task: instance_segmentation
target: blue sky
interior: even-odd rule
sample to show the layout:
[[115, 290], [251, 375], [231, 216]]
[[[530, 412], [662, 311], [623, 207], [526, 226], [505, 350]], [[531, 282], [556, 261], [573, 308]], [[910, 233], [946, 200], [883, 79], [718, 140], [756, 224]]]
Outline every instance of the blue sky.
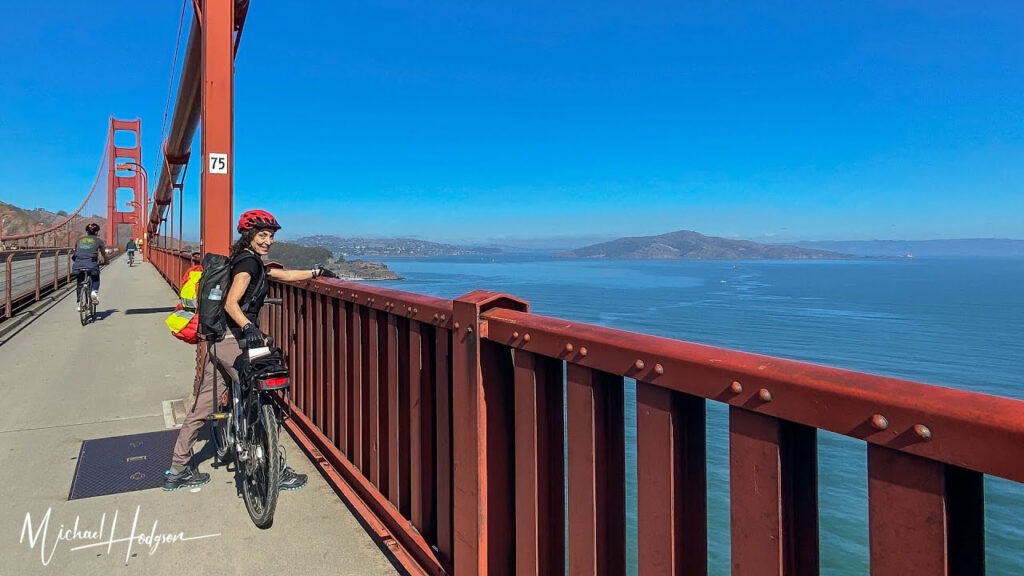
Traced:
[[[768, 240], [1024, 237], [1024, 4], [977, 2], [401, 2], [397, 1], [296, 3], [255, 1], [251, 7], [236, 70], [236, 209], [259, 206], [279, 214], [286, 238], [309, 233], [396, 236], [455, 241], [556, 236], [611, 237], [690, 229], [711, 235]], [[144, 162], [154, 173], [181, 2], [14, 2], [0, 22], [0, 201], [66, 210], [81, 201], [97, 170], [109, 116], [143, 119]], [[196, 228], [197, 169], [191, 168], [186, 199], [189, 227]]]

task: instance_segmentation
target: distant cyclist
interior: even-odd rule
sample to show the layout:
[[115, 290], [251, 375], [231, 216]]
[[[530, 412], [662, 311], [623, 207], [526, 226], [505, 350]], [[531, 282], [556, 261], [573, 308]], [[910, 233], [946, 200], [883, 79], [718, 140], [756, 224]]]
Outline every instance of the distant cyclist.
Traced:
[[[213, 383], [215, 370], [225, 380], [237, 380], [238, 376], [233, 364], [243, 348], [264, 347], [266, 339], [259, 326], [259, 314], [269, 288], [268, 277], [282, 281], [302, 281], [322, 276], [336, 278], [336, 274], [320, 266], [309, 270], [266, 269], [262, 260], [274, 242], [274, 235], [281, 227], [275, 217], [263, 210], [251, 210], [243, 213], [236, 228], [241, 236], [231, 249], [231, 280], [224, 303], [229, 331], [224, 340], [217, 343], [217, 357], [209, 355], [195, 399], [194, 405], [186, 416], [174, 448], [170, 468], [166, 473], [163, 490], [174, 490], [199, 486], [208, 483], [211, 476], [189, 465], [192, 455], [192, 449], [201, 429], [214, 410]], [[282, 456], [281, 490], [297, 490], [306, 484], [307, 476], [293, 471]]]
[[129, 263], [133, 262], [137, 246], [134, 239], [129, 239], [126, 245], [125, 249], [126, 253]]
[[[72, 273], [77, 276], [79, 272], [86, 272], [89, 278], [91, 291], [90, 296], [93, 304], [99, 304], [98, 292], [100, 284], [100, 264], [106, 265], [108, 261], [106, 253], [106, 246], [103, 240], [97, 236], [100, 229], [99, 225], [95, 223], [89, 223], [85, 228], [87, 235], [77, 241], [73, 258]], [[80, 311], [85, 303], [78, 301], [76, 310]]]

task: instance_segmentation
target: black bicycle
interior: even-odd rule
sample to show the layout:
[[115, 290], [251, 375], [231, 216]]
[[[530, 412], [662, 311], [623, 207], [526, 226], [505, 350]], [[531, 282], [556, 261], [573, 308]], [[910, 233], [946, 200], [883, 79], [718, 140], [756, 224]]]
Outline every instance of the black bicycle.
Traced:
[[[244, 350], [235, 366], [240, 378], [232, 382], [228, 403], [222, 402], [216, 384], [214, 390], [216, 411], [212, 417], [217, 460], [224, 465], [234, 460], [236, 478], [240, 483], [247, 510], [256, 527], [267, 528], [272, 525], [280, 488], [282, 465], [278, 439], [283, 415], [273, 396], [282, 391], [287, 391], [290, 383], [287, 369], [282, 362], [280, 350], [273, 347], [272, 339], [268, 339], [269, 354], [250, 360], [248, 352]], [[216, 358], [216, 344], [211, 344], [211, 352]], [[268, 303], [280, 303], [279, 299], [275, 302], [268, 298]]]
[[86, 270], [80, 270], [77, 274], [77, 284], [76, 289], [79, 315], [82, 326], [86, 325], [95, 319], [96, 309], [96, 305], [91, 296], [91, 287], [89, 272]]
[[127, 253], [127, 261], [130, 268], [134, 265], [134, 250], [129, 250]]

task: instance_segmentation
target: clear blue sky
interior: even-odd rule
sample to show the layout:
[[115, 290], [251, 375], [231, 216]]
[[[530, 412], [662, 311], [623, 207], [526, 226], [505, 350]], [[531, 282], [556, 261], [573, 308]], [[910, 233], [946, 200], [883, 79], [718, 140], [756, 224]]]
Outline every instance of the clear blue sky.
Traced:
[[[316, 232], [452, 240], [554, 236], [645, 235], [687, 228], [712, 235], [758, 239], [828, 239], [998, 237], [1024, 238], [1024, 10], [1022, 2], [448, 2], [274, 2], [253, 0], [236, 72], [236, 208], [259, 206], [277, 212], [288, 236]], [[142, 117], [146, 165], [154, 170], [181, 3], [176, 1], [43, 2], [7, 4], [0, 28], [0, 201], [64, 210], [79, 203], [97, 170], [108, 116]], [[194, 211], [197, 168], [192, 168], [187, 200]]]

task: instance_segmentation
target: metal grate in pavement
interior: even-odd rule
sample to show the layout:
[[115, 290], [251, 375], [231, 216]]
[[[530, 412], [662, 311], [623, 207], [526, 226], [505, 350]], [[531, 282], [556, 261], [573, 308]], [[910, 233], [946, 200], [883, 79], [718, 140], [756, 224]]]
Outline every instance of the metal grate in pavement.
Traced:
[[89, 440], [83, 441], [68, 499], [71, 500], [148, 489], [162, 486], [165, 471], [169, 466], [173, 448], [179, 430], [165, 430], [156, 432]]

